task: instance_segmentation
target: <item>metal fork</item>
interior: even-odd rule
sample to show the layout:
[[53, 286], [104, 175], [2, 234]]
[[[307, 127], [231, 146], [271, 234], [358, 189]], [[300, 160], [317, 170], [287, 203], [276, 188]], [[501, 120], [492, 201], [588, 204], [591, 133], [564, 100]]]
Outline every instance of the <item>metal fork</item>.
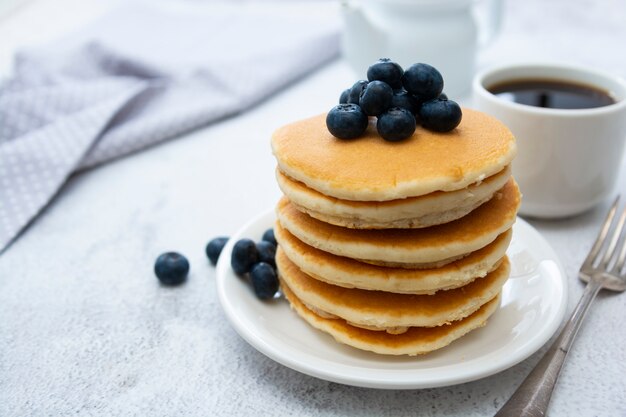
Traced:
[[620, 196], [618, 196], [610, 209], [600, 232], [590, 252], [581, 267], [579, 273], [579, 278], [588, 283], [580, 300], [567, 323], [554, 343], [508, 401], [498, 412], [494, 417], [537, 417], [544, 416], [547, 410], [551, 396], [567, 354], [571, 346], [591, 303], [602, 288], [621, 292], [626, 290], [626, 242], [624, 230], [624, 224], [626, 220], [626, 208], [622, 212], [609, 239], [609, 233], [612, 228], [617, 210]]

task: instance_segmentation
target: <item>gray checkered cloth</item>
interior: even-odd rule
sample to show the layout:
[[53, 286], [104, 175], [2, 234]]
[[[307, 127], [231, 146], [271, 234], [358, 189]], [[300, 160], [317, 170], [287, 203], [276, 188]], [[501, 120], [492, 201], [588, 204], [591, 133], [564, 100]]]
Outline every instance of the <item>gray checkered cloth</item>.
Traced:
[[16, 56], [14, 77], [0, 84], [0, 253], [56, 194], [72, 172], [93, 166], [174, 137], [247, 108], [333, 57], [338, 53], [338, 29], [334, 23], [310, 17], [285, 19], [251, 7], [228, 7], [209, 13], [201, 11], [156, 9], [141, 3], [116, 10], [84, 31], [50, 47], [27, 51]]

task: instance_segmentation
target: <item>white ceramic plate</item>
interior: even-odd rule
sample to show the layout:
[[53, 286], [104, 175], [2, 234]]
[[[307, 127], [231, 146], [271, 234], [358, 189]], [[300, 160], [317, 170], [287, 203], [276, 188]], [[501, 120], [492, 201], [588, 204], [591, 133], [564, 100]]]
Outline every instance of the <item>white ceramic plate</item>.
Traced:
[[513, 240], [508, 252], [512, 265], [511, 277], [504, 287], [501, 305], [490, 319], [486, 327], [473, 331], [445, 348], [423, 356], [386, 356], [358, 350], [338, 343], [330, 336], [309, 326], [292, 311], [284, 298], [263, 302], [257, 299], [248, 283], [234, 274], [230, 266], [231, 248], [237, 240], [245, 237], [260, 241], [263, 232], [274, 225], [274, 211], [270, 210], [251, 221], [234, 235], [224, 249], [217, 266], [217, 286], [220, 302], [232, 325], [243, 338], [258, 350], [274, 360], [293, 369], [322, 379], [355, 386], [392, 389], [410, 389], [445, 386], [467, 382], [494, 374], [510, 367], [526, 358], [541, 347], [557, 330], [565, 312], [567, 291], [564, 271], [554, 251], [536, 230], [520, 218], [514, 226]]

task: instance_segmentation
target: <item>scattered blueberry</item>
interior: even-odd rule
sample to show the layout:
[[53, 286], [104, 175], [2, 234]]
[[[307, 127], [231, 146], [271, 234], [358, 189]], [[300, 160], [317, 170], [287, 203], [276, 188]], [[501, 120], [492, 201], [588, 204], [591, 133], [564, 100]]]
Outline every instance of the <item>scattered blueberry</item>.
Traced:
[[419, 107], [419, 102], [410, 94], [406, 90], [402, 89], [394, 92], [392, 99], [391, 106], [389, 107], [399, 107], [404, 108], [414, 114], [418, 111]]
[[387, 58], [382, 58], [368, 68], [367, 73], [367, 77], [370, 82], [376, 80], [382, 81], [384, 82], [394, 89], [401, 88], [402, 86], [402, 76], [404, 71], [400, 65]]
[[419, 101], [424, 102], [438, 97], [442, 92], [444, 84], [443, 78], [440, 72], [429, 64], [417, 63], [408, 68], [404, 73], [402, 80], [404, 88], [410, 93], [414, 95]]
[[224, 247], [228, 240], [228, 237], [218, 237], [211, 240], [207, 245], [205, 249], [205, 252], [211, 263], [214, 265], [216, 264], [221, 253]]
[[278, 289], [278, 277], [276, 274], [276, 270], [269, 264], [264, 262], [260, 262], [253, 266], [250, 272], [250, 278], [254, 292], [258, 298], [265, 300], [272, 298]]
[[368, 81], [364, 80], [358, 80], [350, 89], [350, 90], [347, 103], [352, 104], [359, 104], [360, 97], [363, 90], [364, 90], [368, 83]]
[[420, 118], [423, 125], [427, 129], [439, 132], [446, 132], [450, 131], [459, 125], [462, 117], [462, 112], [460, 106], [455, 102], [451, 100], [445, 100], [436, 99], [423, 103], [420, 109]]
[[276, 245], [270, 242], [266, 241], [261, 241], [256, 244], [256, 246], [259, 257], [258, 257], [260, 262], [264, 262], [276, 267], [275, 259], [276, 251]]
[[168, 252], [160, 255], [157, 259], [154, 266], [154, 272], [161, 283], [165, 285], [178, 285], [185, 281], [190, 268], [188, 260], [181, 254], [174, 252]]
[[259, 299], [270, 299], [275, 295], [279, 287], [279, 283], [275, 269], [270, 264], [263, 262], [259, 262], [252, 268], [250, 276], [255, 294]]
[[328, 129], [333, 136], [342, 139], [352, 139], [361, 136], [366, 130], [368, 123], [368, 117], [358, 105], [354, 104], [340, 104], [331, 109], [326, 118], [326, 124]]
[[258, 262], [258, 254], [255, 243], [249, 239], [242, 239], [235, 243], [232, 252], [231, 261], [231, 265], [235, 273], [241, 275], [249, 272], [253, 265]]
[[378, 132], [386, 141], [399, 141], [410, 137], [414, 132], [416, 128], [416, 122], [415, 118], [411, 112], [403, 108], [397, 107], [393, 107], [378, 117], [377, 126]]
[[361, 94], [359, 104], [366, 115], [371, 116], [378, 116], [386, 110], [388, 109], [391, 104], [393, 96], [393, 90], [387, 83], [380, 81], [371, 81], [363, 90]]
[[441, 100], [448, 100], [448, 96], [444, 93], [442, 92], [439, 96], [438, 98]]
[[339, 101], [339, 104], [344, 104], [348, 103], [349, 93], [350, 95], [350, 89], [346, 89], [341, 93]]
[[278, 245], [277, 241], [275, 237], [274, 230], [275, 229], [271, 228], [265, 231], [262, 236], [262, 240], [265, 241], [272, 243], [276, 246]]

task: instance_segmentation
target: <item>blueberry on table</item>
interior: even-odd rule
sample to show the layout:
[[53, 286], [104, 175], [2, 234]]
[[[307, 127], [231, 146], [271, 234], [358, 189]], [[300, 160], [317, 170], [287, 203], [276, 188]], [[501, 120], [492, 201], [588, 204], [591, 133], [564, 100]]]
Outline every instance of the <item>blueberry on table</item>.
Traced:
[[271, 299], [276, 293], [279, 287], [279, 283], [275, 269], [270, 264], [263, 262], [259, 262], [252, 268], [250, 276], [255, 294], [259, 299]]
[[349, 93], [350, 95], [350, 89], [346, 89], [341, 93], [339, 101], [339, 104], [344, 104], [348, 103]]
[[439, 96], [438, 98], [441, 100], [448, 100], [448, 96], [444, 93], [442, 92]]
[[402, 80], [404, 88], [410, 93], [414, 95], [421, 103], [438, 97], [442, 92], [444, 84], [443, 78], [440, 72], [430, 65], [422, 63], [417, 63], [408, 68], [404, 73]]
[[228, 237], [222, 237], [218, 237], [211, 240], [207, 245], [205, 249], [205, 252], [211, 263], [214, 265], [216, 264], [223, 249], [228, 240]]
[[447, 132], [452, 130], [458, 126], [462, 118], [462, 112], [460, 106], [455, 102], [451, 100], [445, 100], [435, 99], [424, 103], [422, 105], [419, 113], [422, 125], [429, 130], [440, 132]]
[[359, 104], [360, 97], [363, 90], [364, 90], [368, 83], [368, 81], [364, 80], [358, 80], [350, 89], [350, 90], [347, 103], [350, 104]]
[[402, 76], [404, 72], [401, 66], [387, 58], [382, 58], [368, 68], [367, 73], [367, 77], [370, 82], [376, 80], [385, 82], [394, 89], [401, 88], [402, 86]]
[[189, 263], [185, 256], [175, 252], [168, 252], [160, 255], [157, 259], [154, 266], [154, 272], [161, 283], [165, 285], [178, 285], [185, 281], [189, 271], [190, 267]]
[[415, 118], [411, 112], [403, 108], [397, 107], [393, 107], [378, 117], [377, 126], [378, 133], [387, 141], [400, 141], [409, 137], [413, 134], [416, 128], [416, 122]]
[[259, 256], [259, 262], [264, 262], [276, 267], [275, 259], [276, 251], [276, 245], [267, 241], [261, 241], [256, 244], [257, 251]]
[[360, 97], [359, 105], [366, 115], [371, 116], [378, 116], [390, 107], [393, 96], [393, 90], [387, 83], [380, 81], [371, 81], [363, 90]]
[[390, 107], [398, 107], [403, 108], [409, 111], [414, 114], [419, 110], [419, 102], [410, 94], [406, 90], [402, 89], [403, 90], [395, 90]]
[[240, 239], [233, 247], [231, 258], [231, 265], [236, 274], [242, 275], [249, 272], [253, 265], [258, 262], [258, 253], [254, 241], [247, 239]]
[[262, 240], [265, 241], [272, 243], [276, 246], [278, 245], [277, 241], [275, 237], [274, 230], [275, 229], [271, 228], [265, 231], [262, 236]]
[[328, 129], [333, 136], [342, 139], [352, 139], [361, 136], [367, 128], [368, 124], [368, 117], [358, 105], [354, 104], [340, 104], [331, 109], [327, 115], [326, 120], [326, 124]]

